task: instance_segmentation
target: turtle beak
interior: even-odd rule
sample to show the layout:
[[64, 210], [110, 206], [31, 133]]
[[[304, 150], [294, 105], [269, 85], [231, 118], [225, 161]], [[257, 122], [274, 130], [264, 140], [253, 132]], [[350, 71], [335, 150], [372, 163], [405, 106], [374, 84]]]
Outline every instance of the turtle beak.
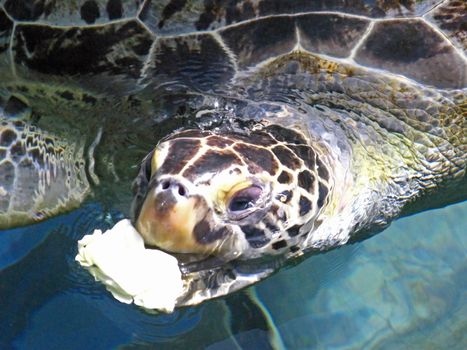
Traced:
[[186, 187], [178, 181], [172, 179], [160, 181], [154, 188], [149, 190], [145, 199], [138, 217], [136, 221], [136, 227], [142, 236], [146, 244], [150, 246], [155, 246], [170, 252], [206, 254], [211, 252], [213, 248], [212, 244], [204, 244], [197, 241], [193, 233], [196, 227], [206, 216], [208, 209], [207, 204], [197, 196], [190, 196]]

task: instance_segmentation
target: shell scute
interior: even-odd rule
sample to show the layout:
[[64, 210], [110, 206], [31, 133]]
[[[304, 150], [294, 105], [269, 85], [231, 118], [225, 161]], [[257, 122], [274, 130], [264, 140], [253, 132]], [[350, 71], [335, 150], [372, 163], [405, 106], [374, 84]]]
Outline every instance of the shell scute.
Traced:
[[294, 22], [293, 18], [287, 16], [278, 18], [266, 18], [251, 22], [247, 22], [243, 24], [223, 30], [220, 33], [227, 46], [233, 51], [237, 58], [238, 66], [241, 68], [252, 66], [269, 58], [290, 52], [296, 44], [296, 38]]
[[437, 25], [443, 33], [459, 46], [465, 53], [467, 49], [467, 2], [460, 0], [448, 0], [426, 15], [426, 19], [431, 22]]
[[203, 90], [215, 90], [216, 86], [227, 83], [233, 77], [235, 70], [234, 66], [220, 42], [214, 38], [211, 34], [200, 34], [171, 38], [163, 38], [157, 41], [153, 49], [154, 55], [150, 58], [151, 62], [147, 71], [147, 77], [158, 83], [166, 81], [172, 82], [177, 81], [187, 85], [191, 85]]
[[290, 15], [315, 11], [332, 11], [365, 16], [372, 18], [381, 18], [406, 17], [423, 15], [442, 0], [431, 0], [420, 2], [413, 0], [404, 1], [396, 0], [377, 1], [369, 0], [357, 0], [353, 1], [337, 0], [316, 0], [312, 1], [294, 0], [214, 0], [208, 1], [164, 0], [148, 2], [141, 13], [140, 17], [156, 34], [179, 34], [197, 31], [217, 30], [226, 26], [243, 22], [267, 16]]
[[462, 88], [467, 84], [466, 65], [463, 59], [449, 42], [444, 39], [422, 20], [416, 19], [412, 20], [395, 20], [376, 23], [373, 29], [355, 57], [357, 63], [403, 75], [420, 82], [442, 88]]
[[92, 76], [93, 81], [99, 80], [101, 85], [111, 77], [120, 76], [122, 84], [127, 85], [132, 81], [135, 85], [140, 77], [144, 62], [153, 41], [151, 34], [135, 21], [113, 23], [105, 26], [91, 28], [85, 27], [73, 27], [67, 28], [31, 25], [25, 24], [17, 25], [13, 46], [15, 62], [17, 66], [30, 68], [24, 73], [29, 79], [30, 70], [44, 74], [60, 76]]
[[296, 17], [296, 23], [297, 27], [300, 32], [300, 45], [306, 50], [312, 52], [325, 54], [338, 57], [346, 57], [350, 55], [351, 51], [365, 31], [369, 24], [369, 20], [359, 18], [330, 14], [308, 14]]

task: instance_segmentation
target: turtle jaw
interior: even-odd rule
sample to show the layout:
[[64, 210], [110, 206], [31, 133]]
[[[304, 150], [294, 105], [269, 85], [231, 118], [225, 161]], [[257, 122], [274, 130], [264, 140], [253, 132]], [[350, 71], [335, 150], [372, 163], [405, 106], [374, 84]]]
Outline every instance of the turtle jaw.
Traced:
[[199, 196], [186, 194], [180, 195], [179, 190], [165, 189], [161, 188], [165, 185], [160, 184], [154, 189], [149, 191], [144, 201], [140, 212], [136, 222], [136, 227], [147, 245], [160, 248], [169, 252], [178, 253], [192, 253], [205, 255], [213, 253], [217, 247], [216, 242], [203, 242], [196, 238], [196, 230], [202, 225], [204, 229], [211, 227], [207, 220], [209, 209], [204, 200]]

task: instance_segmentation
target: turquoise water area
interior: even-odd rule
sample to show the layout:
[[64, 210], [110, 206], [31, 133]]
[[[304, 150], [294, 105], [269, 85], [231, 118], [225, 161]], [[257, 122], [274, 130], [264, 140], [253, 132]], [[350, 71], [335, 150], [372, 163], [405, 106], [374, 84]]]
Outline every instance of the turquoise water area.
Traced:
[[33, 226], [0, 232], [0, 349], [175, 349], [239, 349], [291, 348], [297, 349], [467, 349], [467, 202], [427, 212], [397, 221], [389, 229], [363, 242], [309, 258], [296, 266], [287, 268], [255, 286], [225, 298], [207, 302], [196, 307], [182, 308], [171, 314], [149, 314], [134, 306], [119, 303], [111, 295], [74, 261], [77, 240], [97, 227], [106, 228], [122, 217], [116, 213], [103, 213], [98, 205], [89, 205], [71, 213]]

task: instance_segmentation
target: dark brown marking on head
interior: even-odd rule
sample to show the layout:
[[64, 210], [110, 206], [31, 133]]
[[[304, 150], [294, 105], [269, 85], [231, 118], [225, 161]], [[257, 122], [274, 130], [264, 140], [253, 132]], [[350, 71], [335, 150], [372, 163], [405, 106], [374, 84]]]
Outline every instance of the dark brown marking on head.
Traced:
[[158, 173], [163, 174], [178, 174], [189, 161], [195, 156], [199, 149], [201, 142], [195, 139], [178, 139], [180, 140], [175, 140], [169, 145], [169, 149], [166, 157], [163, 163], [157, 171]]
[[251, 247], [256, 248], [260, 248], [266, 245], [270, 240], [264, 233], [263, 230], [257, 228], [257, 227], [250, 225], [246, 225], [248, 226], [240, 226], [241, 230], [245, 233], [245, 237]]
[[281, 213], [277, 215], [278, 219], [284, 222], [286, 222], [288, 219], [288, 217], [285, 211], [282, 211]]
[[318, 176], [322, 179], [326, 181], [330, 180], [329, 179], [329, 173], [327, 169], [319, 158], [316, 158], [318, 169]]
[[282, 184], [290, 184], [292, 181], [292, 175], [286, 171], [282, 171], [279, 176], [278, 175], [277, 181]]
[[300, 167], [301, 165], [300, 160], [296, 157], [294, 153], [287, 148], [283, 146], [277, 146], [272, 149], [273, 152], [282, 164], [290, 169], [294, 170]]
[[306, 166], [310, 169], [314, 169], [315, 165], [315, 160], [316, 156], [314, 151], [313, 151], [311, 147], [302, 145], [288, 145], [288, 146], [299, 158], [303, 160]]
[[270, 211], [274, 216], [278, 216], [277, 215], [279, 208], [277, 205], [273, 204], [271, 207]]
[[[278, 198], [281, 202], [285, 203], [289, 203], [293, 196], [293, 192], [288, 190], [286, 190], [279, 193]], [[285, 197], [285, 200], [283, 200], [283, 197]]]
[[265, 149], [253, 146], [240, 143], [234, 146], [234, 150], [240, 154], [243, 158], [248, 167], [248, 170], [253, 174], [265, 171], [272, 175], [275, 173], [278, 166], [277, 162], [270, 151]]
[[308, 214], [311, 209], [311, 201], [307, 198], [303, 196], [301, 196], [299, 202], [299, 210], [300, 216], [304, 216], [304, 215]]
[[275, 250], [279, 250], [283, 248], [287, 247], [287, 242], [285, 240], [282, 240], [275, 242], [272, 244], [272, 248]]
[[274, 232], [278, 232], [280, 230], [271, 220], [271, 218], [267, 218], [264, 222], [266, 226], [270, 231], [274, 233]]
[[306, 170], [303, 171], [298, 174], [298, 185], [303, 188], [308, 192], [312, 192], [313, 184], [315, 180], [315, 179], [313, 175], [310, 171]]
[[328, 194], [328, 189], [324, 184], [320, 182], [319, 185], [318, 191], [319, 193], [317, 204], [320, 209], [324, 204], [324, 202]]
[[300, 248], [296, 246], [292, 246], [289, 248], [291, 253], [294, 253], [300, 250]]
[[249, 137], [249, 142], [256, 145], [265, 146], [265, 147], [273, 145], [277, 143], [277, 141], [272, 138], [269, 134], [261, 131], [256, 131], [258, 132], [253, 132]]
[[211, 227], [209, 223], [206, 219], [203, 219], [196, 224], [193, 230], [193, 234], [195, 238], [196, 241], [203, 244], [207, 242], [207, 233], [211, 232]]
[[230, 135], [230, 138], [235, 141], [242, 141], [245, 143], [261, 146], [267, 147], [272, 145], [277, 144], [277, 141], [267, 133], [260, 131], [255, 131], [249, 134], [245, 134], [235, 133]]
[[212, 173], [219, 172], [226, 169], [233, 164], [242, 164], [240, 159], [233, 153], [229, 151], [208, 151], [196, 161], [196, 162], [183, 172], [183, 176], [187, 178], [192, 181], [198, 176], [207, 173]]
[[297, 236], [300, 232], [301, 225], [294, 225], [287, 230], [289, 237], [293, 237]]
[[214, 135], [207, 138], [207, 145], [210, 146], [221, 148], [224, 148], [234, 143], [233, 141], [227, 138], [222, 137]]
[[303, 135], [292, 129], [285, 128], [277, 125], [272, 125], [267, 127], [266, 126], [266, 131], [270, 133], [277, 140], [283, 142], [294, 144], [307, 144], [307, 142]]
[[275, 204], [273, 204], [270, 209], [270, 213], [280, 221], [284, 222], [288, 220], [288, 217], [284, 210], [279, 210], [279, 206]]
[[207, 219], [203, 219], [194, 226], [193, 233], [196, 241], [201, 244], [209, 244], [221, 239], [225, 237], [231, 233], [231, 230], [227, 227], [223, 226], [219, 228], [212, 229]]

